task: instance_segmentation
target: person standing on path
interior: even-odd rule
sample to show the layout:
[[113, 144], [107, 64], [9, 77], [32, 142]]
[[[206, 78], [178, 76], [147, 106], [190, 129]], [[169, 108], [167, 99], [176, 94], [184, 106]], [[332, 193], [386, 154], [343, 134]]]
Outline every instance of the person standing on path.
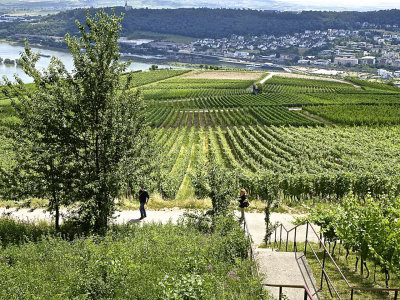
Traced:
[[245, 189], [242, 189], [240, 192], [239, 206], [241, 210], [241, 220], [244, 220], [244, 209], [249, 206], [249, 203], [247, 197], [247, 193]]
[[146, 204], [148, 203], [149, 195], [147, 191], [144, 187], [141, 187], [141, 189], [139, 191], [140, 210], [140, 214], [141, 214], [140, 220], [141, 220], [147, 217], [145, 207]]

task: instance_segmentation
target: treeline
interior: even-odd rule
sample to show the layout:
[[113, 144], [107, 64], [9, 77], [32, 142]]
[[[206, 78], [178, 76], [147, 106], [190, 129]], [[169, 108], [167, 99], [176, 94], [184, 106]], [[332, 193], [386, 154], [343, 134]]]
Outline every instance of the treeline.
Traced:
[[[124, 12], [123, 29], [122, 35], [128, 35], [136, 31], [143, 31], [186, 36], [198, 38], [208, 37], [213, 38], [227, 37], [233, 34], [248, 35], [274, 34], [278, 35], [299, 32], [306, 30], [323, 30], [331, 28], [342, 29], [359, 29], [365, 21], [379, 26], [388, 25], [400, 25], [400, 10], [387, 10], [367, 12], [332, 12], [306, 11], [301, 13], [289, 12], [281, 12], [250, 10], [195, 8], [167, 9], [136, 9], [126, 12], [123, 7], [115, 8], [117, 14]], [[0, 23], [0, 37], [18, 34], [27, 34], [63, 36], [68, 32], [72, 34], [78, 34], [74, 20], [85, 21], [85, 9], [76, 9], [44, 17], [40, 22], [35, 24], [27, 23]]]

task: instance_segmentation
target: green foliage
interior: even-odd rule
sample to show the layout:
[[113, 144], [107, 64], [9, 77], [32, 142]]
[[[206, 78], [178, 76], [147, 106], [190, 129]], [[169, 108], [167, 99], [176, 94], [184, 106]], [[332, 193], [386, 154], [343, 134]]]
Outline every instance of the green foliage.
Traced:
[[[247, 259], [248, 242], [237, 222], [230, 217], [217, 219], [214, 232], [205, 234], [189, 225], [157, 225], [153, 224], [141, 226], [127, 225], [112, 227], [105, 236], [93, 236], [77, 238], [72, 241], [46, 235], [35, 241], [26, 240], [20, 245], [9, 244], [0, 249], [0, 298], [30, 298], [34, 297], [43, 299], [88, 298], [103, 299], [107, 298], [162, 299], [266, 299], [265, 295], [260, 292], [258, 280], [251, 275], [252, 262]], [[16, 226], [12, 225], [7, 232], [12, 235], [12, 231]]]
[[356, 93], [357, 89], [350, 84], [338, 82], [322, 80], [307, 79], [284, 77], [275, 76], [265, 82], [262, 89], [266, 92], [283, 93], [289, 94], [302, 93], [347, 93], [351, 92]]
[[271, 223], [271, 211], [274, 206], [279, 200], [279, 184], [277, 176], [271, 172], [266, 173], [262, 174], [261, 179], [257, 187], [260, 191], [256, 193], [266, 201], [264, 211], [265, 217], [264, 219], [266, 227], [266, 232], [264, 238], [265, 244], [268, 244], [269, 239], [278, 226], [278, 223]]
[[261, 107], [229, 108], [210, 108], [190, 110], [183, 110], [171, 108], [167, 106], [163, 106], [153, 105], [153, 107], [148, 109], [149, 114], [148, 119], [150, 125], [156, 127], [181, 127], [220, 126], [226, 127], [227, 126], [254, 125], [258, 124], [263, 125], [272, 125], [279, 126], [283, 125], [302, 126], [315, 126], [323, 124], [311, 120], [298, 113], [290, 111], [287, 108], [274, 106], [270, 107]]
[[306, 107], [305, 110], [336, 123], [348, 125], [396, 125], [400, 124], [400, 107], [395, 105], [331, 105], [327, 106], [318, 106]]
[[208, 174], [208, 179], [209, 189], [208, 196], [211, 198], [213, 209], [214, 214], [219, 215], [224, 215], [227, 213], [229, 204], [230, 204], [237, 194], [238, 187], [237, 186], [234, 172], [224, 168], [217, 164], [211, 164], [207, 170]]
[[10, 244], [14, 244], [18, 245], [27, 241], [37, 241], [46, 235], [54, 233], [54, 229], [50, 228], [47, 224], [40, 224], [36, 225], [32, 223], [25, 223], [19, 222], [9, 218], [2, 217], [0, 220], [0, 241], [2, 246], [5, 247]]
[[196, 195], [203, 198], [208, 197], [211, 199], [213, 208], [212, 213], [215, 215], [226, 215], [228, 211], [228, 208], [231, 202], [237, 195], [238, 189], [235, 172], [225, 168], [216, 161], [215, 154], [211, 152], [209, 155], [208, 161], [198, 165], [196, 167], [191, 178], [193, 183]]
[[211, 89], [245, 89], [249, 88], [252, 84], [254, 80], [242, 80], [238, 79], [234, 80], [222, 79], [196, 79], [180, 77], [173, 77], [175, 78], [170, 78], [149, 86], [145, 89], [150, 89], [154, 88], [161, 89], [172, 89], [170, 88], [179, 89], [204, 89], [202, 88]]
[[81, 220], [96, 231], [100, 231], [107, 227], [109, 221], [114, 211], [114, 200], [119, 194], [124, 183], [128, 181], [130, 177], [138, 177], [136, 173], [144, 171], [134, 167], [149, 162], [148, 151], [149, 136], [146, 132], [145, 121], [142, 104], [138, 96], [128, 90], [131, 79], [127, 80], [125, 87], [121, 86], [121, 75], [125, 70], [128, 64], [119, 62], [120, 57], [119, 48], [117, 43], [121, 27], [122, 17], [109, 16], [102, 10], [92, 18], [88, 13], [86, 20], [86, 27], [77, 22], [81, 34], [80, 38], [66, 36], [66, 41], [74, 59], [76, 73], [74, 77], [74, 85], [78, 86], [79, 94], [77, 101], [79, 111], [75, 111], [75, 125], [81, 130], [81, 137], [73, 144], [78, 146], [77, 153], [82, 153], [79, 161], [80, 167], [80, 179], [78, 183], [77, 197], [82, 203], [79, 213]]
[[142, 91], [143, 98], [146, 100], [161, 100], [178, 99], [206, 97], [215, 96], [236, 95], [240, 95], [251, 94], [248, 90], [244, 89], [224, 88], [207, 88], [206, 86], [202, 87], [198, 86], [196, 89], [190, 88], [185, 88], [183, 87], [175, 89], [173, 86], [168, 87], [164, 86], [164, 88], [158, 89], [155, 85], [150, 89], [146, 89]]
[[137, 72], [129, 73], [122, 78], [128, 79], [129, 75], [131, 79], [130, 83], [130, 87], [137, 87], [141, 86], [162, 80], [172, 77], [181, 75], [186, 73], [190, 71], [191, 70], [178, 70], [162, 69], [158, 70], [157, 68], [156, 72]]
[[149, 69], [150, 70], [154, 71], [158, 69], [158, 65], [153, 64]]
[[258, 94], [262, 94], [263, 92], [263, 85], [258, 83], [257, 86], [258, 90]]
[[368, 81], [362, 80], [355, 78], [348, 78], [348, 80], [362, 87], [363, 89], [368, 90], [385, 90], [385, 91], [389, 90], [394, 91], [398, 93], [400, 92], [400, 89], [396, 86], [392, 84], [390, 84], [390, 81], [388, 84], [377, 82]]
[[[325, 93], [323, 94], [319, 93], [315, 93], [311, 96], [308, 96], [310, 103], [317, 104], [362, 104], [375, 105], [396, 104], [400, 104], [399, 94], [395, 93], [388, 93], [388, 90], [382, 90], [380, 91], [376, 91], [372, 93], [349, 93], [343, 94]], [[304, 104], [309, 104], [308, 102]]]
[[164, 80], [160, 82], [145, 86], [142, 91], [144, 99], [153, 100], [175, 99], [180, 98], [195, 98], [208, 96], [225, 95], [250, 94], [250, 90], [247, 89], [253, 84], [253, 80], [237, 80], [215, 79], [194, 79], [182, 77], [175, 77]]
[[256, 107], [269, 106], [298, 106], [319, 103], [324, 103], [323, 100], [317, 99], [308, 95], [300, 94], [291, 94], [270, 93], [266, 94], [256, 95], [250, 94], [234, 95], [214, 96], [203, 97], [192, 99], [183, 99], [180, 101], [169, 100], [163, 101], [148, 101], [149, 106], [168, 107], [183, 109], [221, 108], [223, 107], [228, 108], [247, 107], [258, 106]]
[[[122, 80], [121, 76], [127, 67], [127, 63], [121, 63], [118, 42], [122, 18], [101, 11], [94, 16], [87, 15], [85, 26], [77, 23], [81, 34], [81, 38], [66, 36], [66, 41], [74, 60], [74, 74], [69, 73], [60, 60], [52, 57], [49, 69], [42, 73], [34, 67], [40, 56], [32, 52], [28, 45], [22, 54], [21, 59], [23, 70], [34, 79], [35, 89], [30, 89], [19, 81], [19, 86], [14, 86], [8, 81], [8, 87], [18, 95], [19, 104], [13, 106], [22, 122], [12, 133], [15, 143], [15, 150], [18, 162], [15, 169], [8, 177], [16, 177], [15, 194], [26, 194], [50, 199], [49, 209], [56, 212], [56, 227], [59, 227], [59, 205], [77, 203], [77, 217], [89, 229], [100, 232], [105, 230], [114, 212], [115, 198], [119, 196], [123, 189], [136, 187], [139, 178], [143, 180], [152, 176], [151, 152], [150, 139], [146, 126], [144, 107], [137, 93], [130, 91], [131, 76]], [[13, 94], [5, 90], [11, 98]]]
[[[386, 10], [366, 12], [338, 12], [304, 11], [300, 14], [293, 14], [293, 12], [274, 12], [263, 10], [217, 9], [200, 8], [160, 9], [151, 9], [143, 8], [127, 11], [123, 26], [123, 34], [127, 36], [138, 31], [145, 31], [153, 33], [202, 38], [223, 38], [233, 34], [246, 36], [250, 33], [257, 35], [269, 34], [280, 35], [290, 34], [310, 30], [326, 30], [330, 28], [339, 28], [352, 30], [358, 29], [363, 22], [379, 25], [398, 25], [400, 10]], [[17, 33], [63, 36], [66, 32], [77, 33], [73, 20], [77, 19], [82, 21], [85, 17], [85, 9], [76, 9], [42, 17], [41, 23], [33, 23], [3, 24], [2, 28], [6, 28], [11, 36]], [[117, 7], [117, 13], [125, 12], [123, 7]], [[153, 37], [158, 39], [157, 35]]]
[[400, 255], [399, 251], [400, 247], [400, 229], [398, 219], [400, 216], [400, 199], [385, 197], [379, 200], [375, 200], [368, 196], [363, 205], [354, 197], [348, 196], [336, 207], [328, 210], [324, 209], [318, 209], [313, 211], [310, 217], [311, 222], [321, 226], [321, 231], [326, 239], [330, 241], [340, 240], [347, 251], [354, 251], [360, 256], [362, 260], [373, 260], [385, 270], [393, 272], [400, 276]]

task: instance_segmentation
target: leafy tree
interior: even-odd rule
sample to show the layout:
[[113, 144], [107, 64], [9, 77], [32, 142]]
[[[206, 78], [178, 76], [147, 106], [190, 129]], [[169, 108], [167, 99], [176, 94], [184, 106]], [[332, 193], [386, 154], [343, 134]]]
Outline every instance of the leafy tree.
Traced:
[[209, 197], [211, 198], [213, 209], [213, 213], [216, 215], [226, 215], [228, 211], [228, 207], [232, 199], [234, 199], [237, 194], [236, 180], [234, 172], [228, 170], [224, 168], [218, 164], [212, 164], [208, 170], [209, 174], [208, 179], [210, 189], [209, 190]]
[[20, 62], [25, 73], [33, 78], [35, 88], [33, 89], [23, 84], [17, 77], [18, 85], [12, 85], [10, 81], [5, 79], [9, 89], [3, 89], [4, 93], [10, 97], [17, 96], [19, 102], [13, 102], [13, 106], [20, 121], [18, 125], [9, 127], [8, 133], [11, 138], [15, 162], [14, 167], [3, 175], [7, 183], [7, 189], [1, 190], [10, 198], [17, 199], [21, 197], [40, 197], [49, 199], [49, 210], [55, 213], [55, 227], [59, 230], [60, 210], [60, 205], [67, 204], [74, 182], [73, 178], [76, 171], [76, 166], [73, 162], [73, 154], [65, 145], [73, 141], [74, 133], [71, 129], [71, 108], [73, 96], [72, 86], [67, 83], [72, 79], [62, 64], [57, 58], [52, 58], [48, 70], [41, 73], [34, 66], [40, 58], [39, 54], [33, 53], [27, 44], [21, 55]]
[[228, 212], [228, 208], [231, 202], [237, 195], [238, 189], [235, 171], [229, 170], [216, 161], [215, 154], [210, 152], [208, 155], [208, 160], [205, 164], [199, 165], [195, 165], [195, 170], [191, 176], [191, 178], [194, 188], [196, 196], [200, 198], [210, 197], [212, 204], [212, 209], [211, 213], [214, 215], [226, 215]]
[[49, 209], [53, 210], [53, 202], [60, 204], [59, 198], [66, 204], [75, 203], [78, 208], [75, 215], [85, 227], [99, 233], [104, 232], [115, 210], [115, 200], [128, 185], [133, 186], [132, 180], [136, 181], [151, 176], [152, 168], [148, 162], [151, 155], [150, 138], [146, 125], [144, 107], [139, 95], [130, 90], [131, 76], [121, 81], [121, 75], [126, 69], [129, 63], [121, 63], [118, 41], [123, 16], [109, 15], [100, 9], [92, 18], [87, 12], [86, 25], [77, 22], [81, 37], [66, 36], [66, 41], [74, 61], [74, 71], [69, 73], [60, 60], [53, 58], [47, 71], [41, 73], [34, 67], [40, 55], [32, 53], [28, 45], [21, 57], [25, 72], [33, 77], [36, 89], [32, 91], [26, 91], [20, 81], [18, 87], [13, 87], [19, 96], [20, 106], [14, 105], [18, 110], [22, 123], [19, 129], [23, 142], [19, 145], [26, 148], [24, 153], [29, 159], [26, 164], [18, 164], [17, 173], [21, 175], [31, 174], [29, 182], [34, 182], [34, 178], [41, 178], [36, 185], [43, 196], [56, 195], [56, 199], [50, 203]]

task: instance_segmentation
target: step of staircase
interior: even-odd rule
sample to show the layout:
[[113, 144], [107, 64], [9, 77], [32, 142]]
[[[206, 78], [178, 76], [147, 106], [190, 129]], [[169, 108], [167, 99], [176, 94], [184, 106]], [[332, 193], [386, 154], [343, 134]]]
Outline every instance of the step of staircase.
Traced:
[[[315, 299], [320, 299], [316, 293], [318, 289], [316, 286], [316, 282], [304, 254], [299, 252], [279, 252], [266, 248], [257, 248], [255, 251], [255, 257], [259, 264], [260, 270], [265, 276], [263, 283], [270, 284], [304, 285], [308, 288]], [[285, 299], [296, 300], [304, 300], [304, 289], [287, 288], [283, 288], [283, 293], [287, 298]], [[279, 287], [266, 287], [273, 297], [278, 298], [279, 296]]]

